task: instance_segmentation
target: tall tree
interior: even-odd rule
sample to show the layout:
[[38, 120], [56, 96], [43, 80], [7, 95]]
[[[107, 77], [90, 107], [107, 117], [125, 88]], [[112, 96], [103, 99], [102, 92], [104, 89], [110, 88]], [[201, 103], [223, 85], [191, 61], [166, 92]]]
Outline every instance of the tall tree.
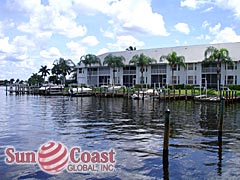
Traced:
[[66, 81], [66, 76], [71, 74], [71, 72], [75, 69], [75, 65], [71, 59], [65, 60], [64, 58], [60, 58], [56, 60], [55, 60], [53, 64], [52, 73], [53, 74], [58, 75], [56, 76], [62, 75], [63, 81], [64, 86]]
[[91, 78], [92, 72], [91, 67], [93, 64], [97, 64], [101, 65], [101, 61], [100, 58], [95, 55], [91, 54], [86, 54], [88, 55], [84, 55], [80, 57], [80, 61], [79, 61], [78, 65], [81, 65], [82, 62], [85, 66], [85, 67], [89, 66], [89, 81], [91, 85]]
[[111, 54], [109, 54], [104, 58], [103, 65], [107, 64], [109, 67], [113, 69], [113, 85], [115, 85], [115, 76], [116, 68], [119, 68], [124, 66], [124, 64], [125, 58], [122, 56], [114, 56]]
[[33, 73], [29, 79], [28, 78], [28, 83], [31, 85], [39, 85], [43, 83], [44, 81], [44, 80], [41, 75], [36, 74], [38, 73]]
[[134, 55], [130, 61], [129, 60], [129, 64], [135, 64], [135, 65], [140, 67], [141, 76], [141, 80], [140, 83], [143, 84], [144, 82], [143, 71], [144, 73], [144, 67], [145, 67], [153, 63], [157, 62], [156, 60], [147, 56], [142, 53], [143, 54], [138, 55]]
[[10, 80], [10, 84], [13, 84], [15, 80], [13, 79], [15, 78], [11, 78]]
[[44, 83], [45, 81], [45, 77], [48, 75], [50, 75], [50, 71], [49, 73], [50, 69], [47, 68], [47, 65], [43, 66], [42, 65], [38, 73], [41, 73], [41, 76], [44, 77]]
[[173, 70], [177, 65], [184, 66], [182, 67], [186, 68], [185, 59], [185, 57], [183, 56], [178, 56], [176, 52], [174, 50], [173, 52], [168, 54], [169, 55], [162, 55], [160, 58], [160, 62], [161, 62], [165, 60], [167, 60], [170, 66], [171, 70], [172, 78], [171, 76], [172, 80], [172, 84], [174, 88], [173, 78], [174, 74], [174, 70]]
[[129, 47], [125, 49], [128, 51], [135, 51], [136, 49], [136, 47], [130, 46]]
[[203, 63], [216, 63], [217, 65], [217, 87], [219, 92], [220, 83], [220, 79], [221, 63], [229, 63], [233, 64], [233, 62], [229, 55], [229, 51], [228, 50], [224, 48], [218, 49], [212, 46], [210, 46], [205, 50], [204, 55], [205, 59], [204, 57]]

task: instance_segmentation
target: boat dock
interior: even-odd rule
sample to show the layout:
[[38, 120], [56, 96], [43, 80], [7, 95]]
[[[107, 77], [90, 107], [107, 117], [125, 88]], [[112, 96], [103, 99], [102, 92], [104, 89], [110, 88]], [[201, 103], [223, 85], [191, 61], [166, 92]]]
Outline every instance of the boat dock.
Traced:
[[[220, 98], [216, 96], [208, 96], [196, 94], [194, 88], [189, 94], [189, 91], [180, 89], [176, 90], [171, 90], [167, 89], [162, 91], [151, 89], [151, 91], [148, 89], [140, 90], [142, 89], [135, 89], [134, 92], [132, 88], [125, 88], [120, 90], [118, 89], [114, 90], [114, 89], [109, 90], [105, 88], [94, 88], [92, 89], [88, 88], [78, 87], [74, 89], [71, 88], [67, 89], [62, 86], [41, 86], [43, 87], [35, 86], [31, 86], [23, 84], [12, 84], [6, 86], [6, 94], [14, 94], [19, 95], [30, 94], [35, 95], [52, 96], [56, 95], [60, 96], [83, 97], [87, 96], [108, 97], [123, 97], [136, 99], [141, 100], [147, 99], [160, 100], [158, 101], [165, 100], [192, 100], [196, 101], [215, 102], [219, 102]], [[221, 96], [225, 98], [225, 102], [233, 103], [236, 102], [240, 102], [240, 96], [237, 95], [236, 91], [223, 91]]]

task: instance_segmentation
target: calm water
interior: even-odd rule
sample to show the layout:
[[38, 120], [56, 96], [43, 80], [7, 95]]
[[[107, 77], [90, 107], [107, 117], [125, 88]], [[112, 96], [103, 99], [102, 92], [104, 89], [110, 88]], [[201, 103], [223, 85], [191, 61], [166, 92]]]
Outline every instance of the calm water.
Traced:
[[[224, 122], [224, 130], [222, 138], [222, 143], [219, 143], [217, 126], [218, 127], [219, 103], [195, 103], [191, 101], [165, 102], [154, 102], [151, 100], [137, 101], [119, 98], [103, 98], [89, 97], [79, 98], [64, 97], [20, 96], [11, 95], [5, 96], [5, 90], [0, 88], [0, 179], [160, 179], [164, 178], [162, 159], [163, 134], [164, 130], [164, 112], [167, 105], [171, 111], [171, 137], [170, 142], [168, 175], [170, 179], [236, 179], [240, 174], [240, 104], [233, 104], [225, 107]], [[117, 151], [116, 159], [117, 159], [115, 172], [109, 173], [69, 173], [65, 171], [57, 175], [50, 175], [41, 171], [38, 165], [7, 165], [3, 162], [5, 157], [4, 152], [6, 146], [14, 146], [17, 150], [22, 151], [30, 150], [37, 151], [40, 145], [50, 140], [60, 141], [68, 147], [76, 146], [80, 146], [85, 150], [97, 150], [101, 151], [113, 148]]]

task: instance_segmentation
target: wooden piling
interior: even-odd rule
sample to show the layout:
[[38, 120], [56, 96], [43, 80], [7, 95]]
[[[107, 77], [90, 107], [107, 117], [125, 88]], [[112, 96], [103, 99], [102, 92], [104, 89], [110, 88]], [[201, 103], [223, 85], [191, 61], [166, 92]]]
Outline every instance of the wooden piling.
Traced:
[[179, 98], [178, 98], [180, 101], [181, 97], [181, 89], [179, 89]]
[[223, 133], [222, 132], [223, 128], [223, 115], [224, 111], [225, 99], [226, 98], [222, 97], [220, 103], [220, 115], [218, 127], [219, 132]]
[[185, 89], [185, 100], [187, 100], [187, 89]]
[[170, 111], [168, 108], [165, 112], [165, 122], [164, 133], [164, 137], [163, 152], [163, 156], [168, 156], [168, 149], [169, 143], [170, 127], [170, 119], [169, 121], [170, 117]]

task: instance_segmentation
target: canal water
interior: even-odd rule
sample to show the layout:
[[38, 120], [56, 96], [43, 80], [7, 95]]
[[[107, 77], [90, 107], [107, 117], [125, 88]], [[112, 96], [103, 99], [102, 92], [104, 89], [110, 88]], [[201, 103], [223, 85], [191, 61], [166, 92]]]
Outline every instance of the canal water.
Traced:
[[[240, 175], [240, 103], [226, 105], [224, 111], [224, 121], [222, 137], [218, 137], [219, 103], [202, 103], [190, 101], [180, 101], [160, 102], [149, 99], [141, 101], [119, 98], [79, 97], [50, 97], [26, 95], [10, 95], [6, 96], [4, 89], [0, 89], [0, 179], [117, 179], [201, 179], [237, 179]], [[42, 171], [37, 164], [26, 164], [22, 165], [16, 164], [9, 165], [5, 164], [5, 160], [6, 156], [4, 152], [6, 147], [12, 146], [19, 151], [38, 151], [39, 146], [51, 140], [64, 143], [68, 148], [75, 146], [80, 146], [83, 150], [96, 151], [102, 151], [111, 149], [115, 149], [116, 153], [116, 162], [114, 171], [105, 173], [86, 173], [78, 172], [70, 173], [65, 170], [55, 176]], [[168, 165], [163, 166], [162, 155], [165, 111], [167, 107], [170, 109], [170, 135]]]

